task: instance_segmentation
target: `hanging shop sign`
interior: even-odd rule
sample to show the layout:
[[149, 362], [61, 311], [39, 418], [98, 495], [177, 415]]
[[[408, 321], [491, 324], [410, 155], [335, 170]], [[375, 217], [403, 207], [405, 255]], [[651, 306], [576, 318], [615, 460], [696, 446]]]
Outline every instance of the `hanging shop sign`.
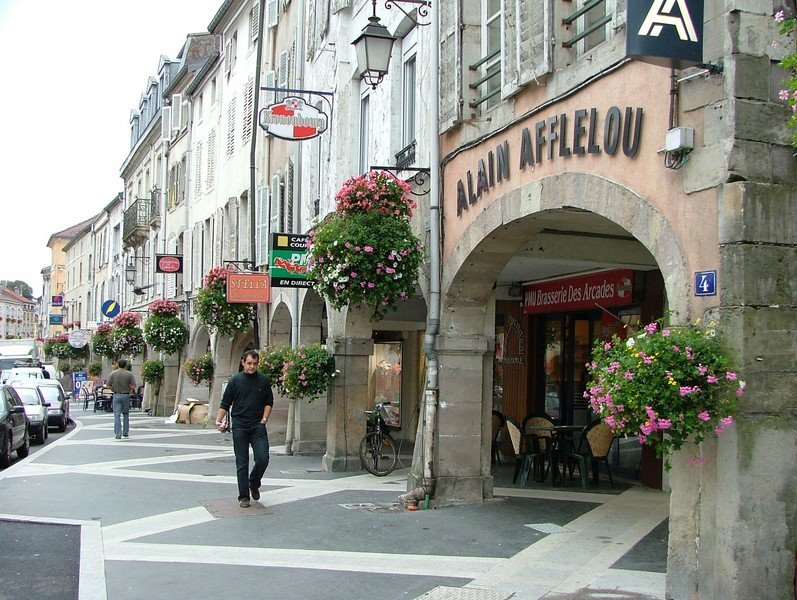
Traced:
[[593, 309], [597, 307], [618, 306], [632, 303], [633, 281], [633, 270], [612, 270], [583, 276], [558, 279], [524, 286], [523, 291], [524, 313], [535, 314]]
[[280, 233], [273, 233], [270, 255], [269, 271], [273, 287], [300, 288], [311, 288], [312, 284], [307, 277], [307, 269], [308, 253], [307, 242], [310, 236], [302, 234]]
[[63, 315], [61, 314], [49, 314], [49, 324], [52, 325], [62, 325], [63, 323]]
[[537, 120], [521, 129], [519, 144], [520, 149], [517, 158], [512, 158], [509, 141], [503, 141], [477, 162], [475, 172], [468, 169], [464, 178], [457, 181], [457, 215], [459, 216], [494, 187], [510, 178], [514, 162], [519, 170], [532, 169], [546, 161], [603, 153], [613, 156], [619, 152], [630, 158], [635, 157], [639, 151], [643, 122], [643, 108], [627, 107], [623, 110], [613, 105], [603, 113], [596, 108], [574, 110], [572, 114], [564, 113]]
[[62, 307], [63, 305], [63, 295], [54, 295], [52, 296], [51, 297], [51, 306], [56, 307]]
[[269, 134], [281, 139], [292, 141], [300, 141], [315, 138], [324, 133], [328, 127], [328, 115], [319, 109], [306, 103], [302, 98], [294, 97], [287, 97], [282, 101], [263, 108], [259, 114], [259, 126]]
[[638, 0], [627, 3], [626, 48], [628, 56], [644, 62], [679, 69], [703, 63], [703, 30], [704, 0]]
[[76, 348], [82, 348], [86, 346], [89, 340], [88, 332], [79, 329], [71, 331], [68, 335], [68, 343], [71, 347]]
[[230, 273], [227, 277], [227, 301], [231, 303], [270, 303], [270, 279], [267, 274], [259, 273]]
[[183, 272], [183, 256], [175, 254], [156, 254], [156, 273], [175, 274]]

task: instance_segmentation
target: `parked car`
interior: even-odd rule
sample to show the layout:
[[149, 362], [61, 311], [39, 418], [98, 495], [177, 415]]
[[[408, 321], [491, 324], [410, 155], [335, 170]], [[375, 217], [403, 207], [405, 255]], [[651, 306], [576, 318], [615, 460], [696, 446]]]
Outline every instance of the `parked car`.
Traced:
[[44, 372], [41, 367], [14, 367], [3, 372], [5, 377], [3, 383], [10, 383], [14, 381], [28, 379], [36, 379], [40, 380], [45, 379]]
[[11, 386], [3, 385], [0, 388], [0, 468], [5, 468], [10, 465], [12, 452], [16, 451], [18, 458], [25, 458], [29, 452], [29, 422], [23, 405], [16, 391]]
[[38, 389], [44, 402], [51, 404], [47, 409], [47, 425], [57, 427], [59, 432], [65, 431], [70, 417], [70, 407], [69, 398], [58, 380], [52, 379], [30, 379], [14, 381], [12, 385], [18, 391], [23, 388], [28, 389]]
[[44, 399], [38, 387], [30, 387], [16, 386], [12, 383], [11, 387], [15, 391], [23, 406], [29, 421], [29, 431], [37, 440], [41, 445], [45, 442], [48, 436], [47, 415], [47, 409], [50, 405]]

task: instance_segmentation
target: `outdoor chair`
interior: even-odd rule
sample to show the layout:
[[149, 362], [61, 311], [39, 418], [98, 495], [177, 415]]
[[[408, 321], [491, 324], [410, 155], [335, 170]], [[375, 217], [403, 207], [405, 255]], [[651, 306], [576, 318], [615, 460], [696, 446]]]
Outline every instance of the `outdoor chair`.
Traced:
[[142, 405], [143, 397], [144, 386], [139, 386], [136, 393], [130, 395], [131, 403], [131, 409], [141, 409]]
[[571, 480], [573, 479], [574, 466], [578, 464], [581, 478], [582, 490], [587, 490], [587, 474], [592, 468], [594, 484], [599, 482], [599, 463], [605, 463], [610, 483], [613, 487], [613, 480], [608, 457], [615, 437], [611, 428], [599, 419], [595, 419], [585, 427], [580, 436], [578, 447], [575, 451], [569, 454], [568, 460]]
[[530, 440], [530, 447], [527, 454], [525, 463], [522, 468], [521, 479], [523, 486], [528, 475], [530, 469], [536, 481], [543, 481], [547, 474], [545, 463], [547, 458], [549, 468], [553, 459], [552, 455], [554, 440], [550, 431], [533, 431], [534, 427], [552, 427], [555, 421], [545, 413], [528, 415], [524, 418], [522, 428], [526, 440]]
[[510, 417], [506, 417], [506, 426], [515, 456], [515, 465], [513, 479], [513, 484], [517, 482], [522, 464], [525, 459], [525, 450], [522, 432], [517, 422]]
[[506, 427], [506, 420], [503, 414], [497, 410], [492, 410], [492, 426], [491, 461], [495, 464], [501, 465], [501, 439], [500, 441], [501, 431]]
[[81, 386], [78, 391], [78, 401], [83, 400], [83, 411], [88, 410], [89, 402], [96, 399], [95, 390], [93, 381], [89, 380], [89, 381], [82, 382]]
[[98, 410], [106, 412], [112, 412], [113, 408], [112, 404], [113, 394], [110, 388], [106, 387], [95, 389], [95, 396], [93, 412], [97, 412]]

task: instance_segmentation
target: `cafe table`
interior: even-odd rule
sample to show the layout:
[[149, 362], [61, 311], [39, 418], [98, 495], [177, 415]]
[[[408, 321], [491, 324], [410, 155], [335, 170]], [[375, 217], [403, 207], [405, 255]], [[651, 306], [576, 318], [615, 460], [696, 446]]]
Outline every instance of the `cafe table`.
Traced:
[[[572, 434], [583, 430], [585, 426], [579, 425], [552, 425], [548, 426], [527, 426], [523, 434], [526, 443], [526, 447], [530, 447], [535, 438], [544, 438], [548, 437], [546, 433], [550, 435], [551, 442], [548, 446], [548, 457], [551, 473], [551, 482], [552, 486], [557, 485], [561, 479], [563, 479], [564, 472], [560, 473], [559, 466], [560, 462], [564, 463], [567, 451], [567, 442], [570, 441]], [[524, 475], [521, 480], [521, 485], [525, 485], [526, 478], [528, 474], [528, 470], [524, 467]]]

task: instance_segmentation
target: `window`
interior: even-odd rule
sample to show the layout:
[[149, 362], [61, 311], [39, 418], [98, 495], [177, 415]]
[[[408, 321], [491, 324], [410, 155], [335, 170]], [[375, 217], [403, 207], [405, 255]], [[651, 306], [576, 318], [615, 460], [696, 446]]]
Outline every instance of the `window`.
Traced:
[[216, 104], [217, 99], [217, 81], [215, 77], [212, 79], [211, 86], [211, 106]]
[[566, 48], [572, 48], [574, 45], [580, 54], [585, 54], [609, 38], [612, 34], [611, 24], [615, 6], [615, 0], [580, 0], [576, 10], [571, 14], [563, 19], [563, 23], [570, 28], [571, 36], [562, 44]]
[[201, 121], [203, 114], [203, 96], [204, 95], [200, 94], [195, 101], [195, 109], [197, 121]]
[[416, 59], [415, 28], [404, 39], [402, 43], [403, 67], [402, 96], [402, 144], [405, 148], [415, 141], [416, 137], [415, 113], [416, 107]]
[[250, 10], [250, 41], [253, 42], [256, 40], [259, 34], [259, 0], [253, 4]]
[[488, 98], [483, 105], [484, 109], [488, 109], [498, 104], [500, 100], [500, 90], [501, 80], [500, 76], [501, 64], [501, 0], [488, 0], [483, 4], [482, 25], [482, 56], [488, 58], [482, 66], [484, 78], [489, 78], [482, 86], [482, 97]]
[[365, 94], [361, 99], [360, 114], [359, 139], [359, 171], [362, 175], [367, 172], [369, 167], [369, 156], [368, 152], [369, 148], [369, 95]]

